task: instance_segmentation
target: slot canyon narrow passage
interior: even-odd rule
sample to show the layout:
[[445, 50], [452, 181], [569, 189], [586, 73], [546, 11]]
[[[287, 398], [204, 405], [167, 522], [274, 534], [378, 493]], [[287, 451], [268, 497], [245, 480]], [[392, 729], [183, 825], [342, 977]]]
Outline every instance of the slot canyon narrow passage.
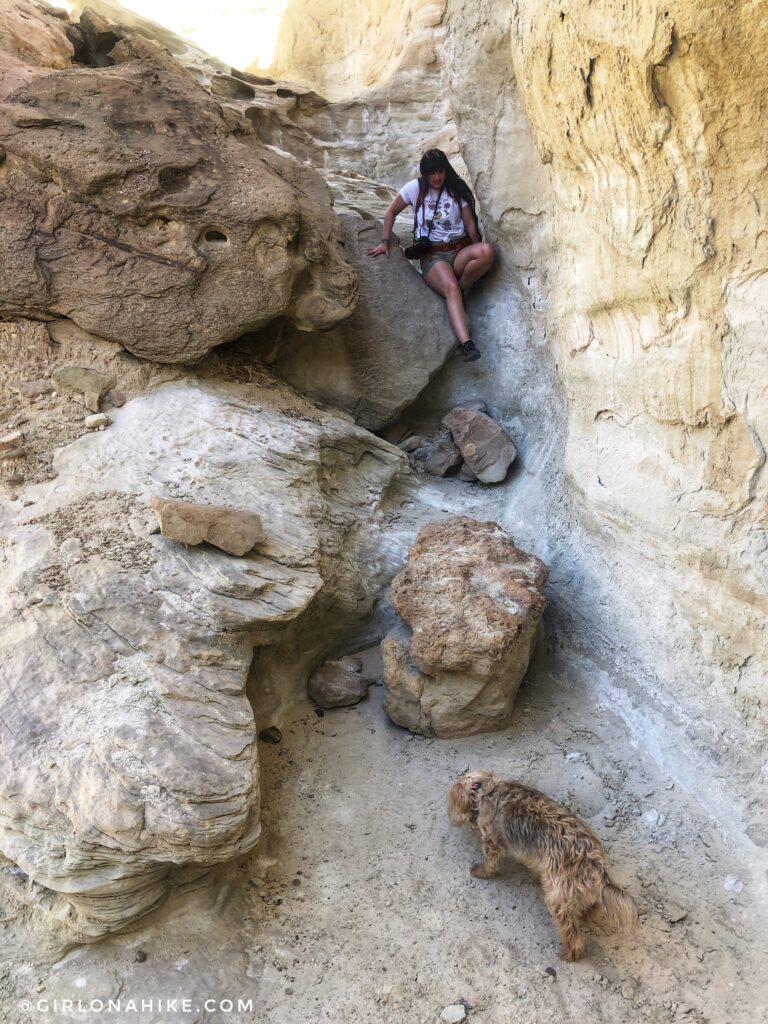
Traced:
[[[768, 14], [750, 0], [381, 0], [343, 6], [329, 0], [279, 0], [255, 30], [256, 4], [204, 13], [79, 0], [60, 10], [28, 0], [0, 0], [0, 515], [0, 644], [0, 1008], [9, 1024], [25, 1021], [461, 1024], [754, 1023], [768, 1018], [768, 870], [766, 438], [768, 434], [768, 266], [764, 129]], [[469, 875], [482, 850], [477, 831], [452, 827], [445, 804], [451, 782], [479, 769], [535, 787], [577, 815], [604, 844], [613, 880], [637, 902], [638, 928], [621, 935], [594, 921], [583, 960], [564, 962], [538, 879], [510, 859], [492, 879]], [[402, 253], [412, 241], [413, 209], [399, 214], [387, 255], [365, 256], [382, 238], [385, 211], [431, 149], [443, 152], [476, 197], [482, 241], [493, 244], [496, 262], [464, 299], [467, 321], [482, 358], [462, 362], [443, 301]], [[335, 708], [316, 695], [324, 670], [351, 679], [361, 692]]]

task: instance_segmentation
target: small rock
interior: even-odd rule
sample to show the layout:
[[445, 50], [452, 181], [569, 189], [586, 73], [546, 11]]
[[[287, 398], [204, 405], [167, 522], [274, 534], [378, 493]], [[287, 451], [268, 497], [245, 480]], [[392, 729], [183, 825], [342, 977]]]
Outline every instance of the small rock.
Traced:
[[23, 447], [25, 439], [24, 434], [20, 431], [14, 430], [0, 438], [0, 455], [6, 458], [10, 457], [10, 453]]
[[117, 390], [109, 389], [106, 396], [113, 407], [118, 408], [123, 406], [127, 400], [125, 394]]
[[96, 430], [104, 428], [108, 425], [110, 421], [106, 415], [102, 413], [96, 413], [85, 417], [84, 422], [86, 426], [89, 430]]
[[463, 456], [449, 435], [446, 435], [439, 440], [431, 450], [424, 464], [425, 471], [433, 476], [444, 477], [450, 470], [460, 466], [463, 461]]
[[727, 891], [738, 893], [743, 890], [743, 884], [741, 880], [734, 876], [728, 875], [724, 877], [724, 889]]
[[440, 1014], [440, 1019], [447, 1024], [460, 1024], [467, 1018], [466, 1009], [462, 1003], [449, 1005], [445, 1007]]
[[163, 535], [171, 540], [190, 545], [195, 545], [207, 542], [234, 556], [243, 556], [257, 544], [267, 539], [259, 516], [251, 512], [223, 506], [205, 505], [157, 497], [152, 497], [149, 503], [156, 513]]
[[583, 752], [574, 751], [576, 752], [571, 752], [565, 755], [565, 761], [570, 763], [579, 761], [583, 760], [585, 756]]
[[545, 968], [545, 973], [553, 978], [557, 978], [557, 972], [553, 967], [549, 966]]
[[635, 997], [637, 991], [637, 987], [636, 983], [632, 981], [628, 981], [623, 984], [621, 988], [621, 994], [624, 999], [631, 1000]]
[[517, 453], [516, 445], [506, 432], [492, 419], [484, 413], [455, 406], [443, 419], [443, 424], [451, 433], [454, 441], [460, 450], [466, 463], [482, 483], [495, 483], [503, 481]]
[[688, 911], [679, 905], [667, 903], [665, 908], [664, 917], [669, 923], [673, 924], [682, 922], [688, 915]]
[[258, 735], [259, 740], [273, 744], [279, 744], [282, 739], [282, 732], [278, 727], [273, 725], [265, 728], [260, 731]]
[[55, 369], [51, 376], [52, 381], [58, 390], [65, 390], [81, 393], [85, 396], [97, 395], [98, 400], [114, 383], [112, 378], [106, 374], [99, 371], [88, 368], [73, 366], [65, 366]]
[[654, 808], [651, 808], [643, 813], [643, 820], [653, 827], [664, 823], [664, 816]]
[[138, 949], [135, 956], [135, 962], [142, 963], [146, 961], [147, 957], [146, 952], [142, 949]]
[[399, 443], [398, 447], [405, 452], [412, 452], [423, 445], [425, 441], [423, 436], [415, 434], [411, 434]]
[[100, 401], [101, 395], [96, 391], [91, 391], [89, 392], [84, 392], [84, 401], [85, 407], [89, 409], [93, 413], [98, 413], [100, 408]]
[[463, 462], [457, 475], [460, 480], [467, 482], [477, 482], [478, 478], [466, 462]]
[[357, 704], [366, 696], [369, 683], [361, 673], [340, 661], [327, 661], [311, 675], [308, 684], [308, 696], [322, 708], [329, 709]]

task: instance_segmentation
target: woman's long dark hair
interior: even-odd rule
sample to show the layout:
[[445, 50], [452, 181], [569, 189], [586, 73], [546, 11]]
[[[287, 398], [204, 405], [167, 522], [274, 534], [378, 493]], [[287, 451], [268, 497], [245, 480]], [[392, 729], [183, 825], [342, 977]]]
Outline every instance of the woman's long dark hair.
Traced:
[[439, 171], [446, 171], [445, 191], [457, 201], [463, 200], [469, 203], [478, 233], [479, 227], [474, 196], [468, 185], [457, 173], [450, 163], [444, 152], [438, 149], [429, 149], [422, 155], [419, 167], [420, 174], [419, 181], [419, 191], [427, 195], [430, 190], [426, 175]]

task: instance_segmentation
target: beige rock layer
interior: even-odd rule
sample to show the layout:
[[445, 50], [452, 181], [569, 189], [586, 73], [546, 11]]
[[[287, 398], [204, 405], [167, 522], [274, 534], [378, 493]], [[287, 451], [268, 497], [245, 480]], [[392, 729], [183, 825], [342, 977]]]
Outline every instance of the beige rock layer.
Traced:
[[670, 688], [670, 699], [701, 707], [715, 719], [736, 711], [758, 745], [765, 726], [764, 678], [768, 663], [768, 640], [763, 625], [768, 606], [768, 565], [765, 554], [765, 447], [768, 434], [768, 346], [763, 325], [768, 307], [768, 250], [759, 212], [768, 200], [761, 158], [768, 80], [761, 57], [768, 39], [768, 12], [741, 2], [583, 3], [568, 6], [541, 0], [514, 4], [513, 63], [542, 161], [550, 166], [554, 195], [556, 287], [552, 294], [549, 326], [568, 400], [567, 473], [595, 530], [619, 541], [624, 573], [634, 562], [648, 567], [635, 573], [635, 604], [618, 595], [628, 640]]

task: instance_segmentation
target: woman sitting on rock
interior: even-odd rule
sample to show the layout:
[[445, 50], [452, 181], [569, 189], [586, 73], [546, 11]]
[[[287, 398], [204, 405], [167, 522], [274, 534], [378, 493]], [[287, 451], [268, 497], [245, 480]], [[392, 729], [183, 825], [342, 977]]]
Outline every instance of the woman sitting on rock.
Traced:
[[409, 258], [419, 258], [423, 276], [429, 286], [446, 300], [450, 321], [465, 362], [478, 359], [481, 354], [470, 337], [464, 299], [471, 286], [488, 271], [496, 258], [493, 245], [481, 242], [473, 195], [467, 184], [459, 177], [443, 152], [436, 148], [424, 153], [419, 164], [420, 177], [408, 182], [389, 206], [383, 219], [383, 235], [380, 244], [367, 250], [367, 256], [389, 255], [391, 235], [395, 219], [408, 205], [414, 207], [414, 229], [415, 245], [405, 251]]

